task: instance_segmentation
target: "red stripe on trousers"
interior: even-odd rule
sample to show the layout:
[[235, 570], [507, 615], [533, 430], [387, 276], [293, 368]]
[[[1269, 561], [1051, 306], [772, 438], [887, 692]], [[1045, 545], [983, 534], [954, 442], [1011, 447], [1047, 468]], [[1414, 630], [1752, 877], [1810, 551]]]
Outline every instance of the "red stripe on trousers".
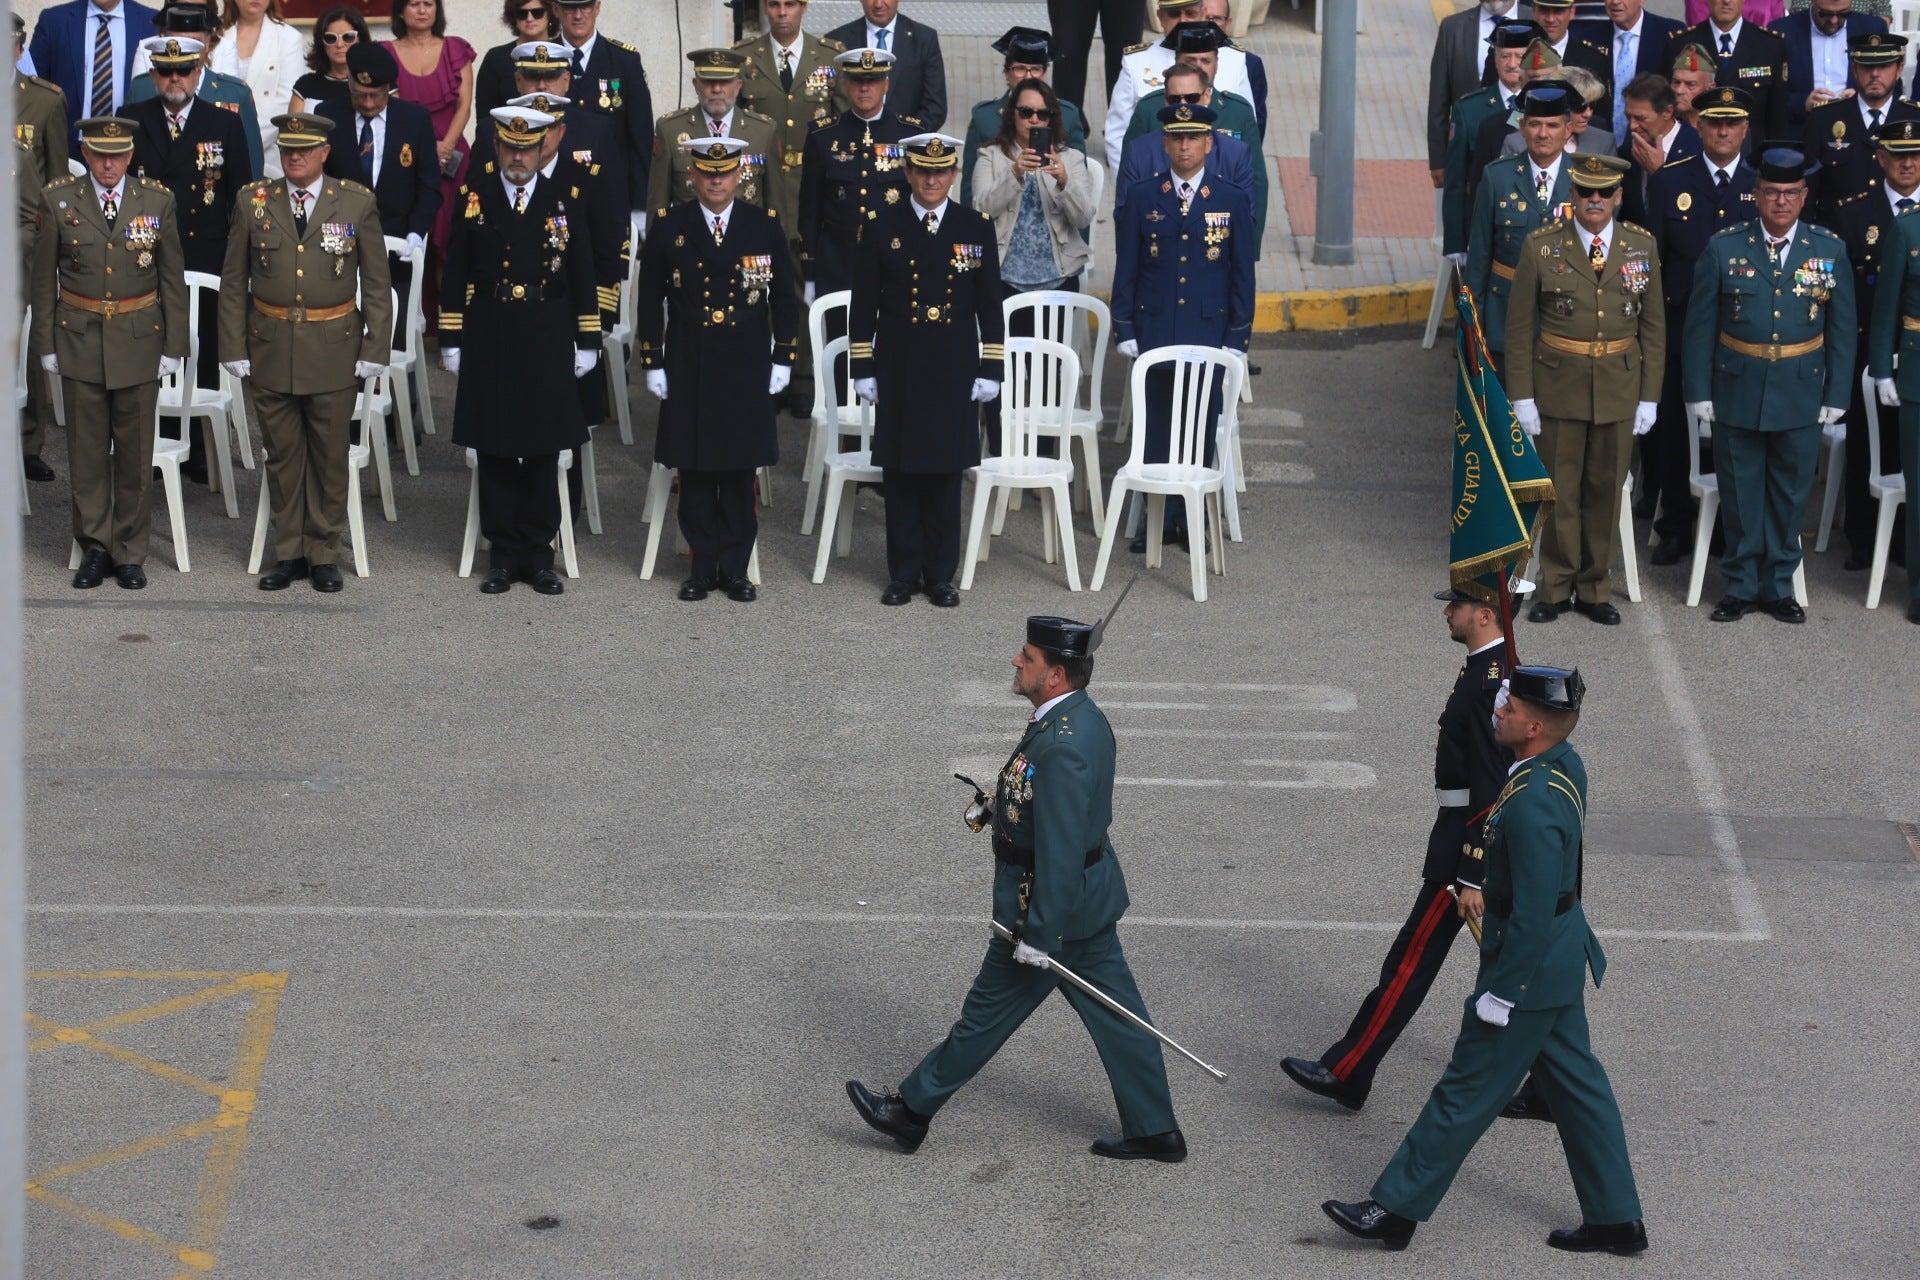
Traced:
[[1391, 982], [1377, 1005], [1364, 1034], [1354, 1048], [1332, 1069], [1332, 1073], [1343, 1081], [1377, 1037], [1418, 965], [1421, 954], [1444, 915], [1452, 907], [1453, 895], [1444, 891], [1434, 897]]

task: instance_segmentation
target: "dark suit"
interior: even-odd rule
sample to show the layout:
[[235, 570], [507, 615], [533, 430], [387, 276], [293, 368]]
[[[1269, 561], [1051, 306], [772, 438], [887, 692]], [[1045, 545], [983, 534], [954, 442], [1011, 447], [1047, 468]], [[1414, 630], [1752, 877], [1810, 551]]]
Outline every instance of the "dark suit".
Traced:
[[[436, 139], [430, 114], [423, 108], [390, 95], [378, 172], [369, 181], [360, 159], [358, 138], [361, 119], [349, 102], [330, 101], [317, 104], [312, 110], [334, 122], [335, 130], [324, 169], [329, 175], [368, 185], [376, 194], [383, 233], [402, 238], [414, 233], [428, 239], [443, 199], [437, 162]], [[391, 282], [399, 301], [395, 316], [394, 347], [400, 348], [411, 289], [411, 268], [405, 261], [390, 257]], [[482, 132], [490, 140], [491, 129]]]
[[1625, 80], [1616, 84], [1614, 52], [1620, 32], [1611, 22], [1577, 22], [1569, 29], [1577, 41], [1571, 43], [1562, 64], [1584, 68], [1596, 75], [1607, 88], [1607, 96], [1595, 104], [1594, 125], [1612, 132], [1614, 96], [1631, 80], [1642, 74], [1670, 75], [1673, 59], [1665, 57], [1668, 40], [1685, 26], [1682, 22], [1643, 10], [1638, 37], [1634, 44], [1634, 63]]
[[[582, 108], [613, 120], [625, 144], [629, 211], [645, 211], [652, 150], [655, 116], [640, 56], [635, 47], [597, 32], [590, 57], [585, 60], [585, 74], [574, 73], [569, 91], [574, 113]], [[571, 60], [575, 51], [562, 41], [560, 51]]]
[[[1445, 17], [1439, 24], [1439, 33], [1431, 60], [1427, 115], [1428, 168], [1441, 170], [1446, 167], [1452, 113], [1455, 103], [1485, 83], [1485, 67], [1479, 58], [1479, 41], [1482, 17], [1479, 6]], [[1506, 18], [1518, 19], [1530, 16], [1530, 6], [1521, 3], [1507, 13]]]
[[[38, 75], [60, 87], [69, 105], [69, 155], [78, 159], [77, 121], [94, 114], [91, 108], [92, 63], [96, 33], [88, 24], [87, 0], [69, 0], [44, 11], [37, 21], [29, 49]], [[114, 12], [122, 15], [120, 75], [116, 91], [118, 99], [124, 103], [131, 81], [131, 73], [139, 42], [154, 35], [156, 10], [130, 0], [123, 0]]]
[[[940, 130], [948, 112], [945, 68], [937, 30], [898, 13], [889, 40], [889, 50], [896, 56], [889, 78], [886, 108], [890, 114], [912, 116], [922, 121], [924, 130]], [[848, 50], [870, 47], [864, 16], [827, 33], [827, 40], [839, 40]]]
[[[1864, 101], [1856, 96], [1823, 104], [1807, 115], [1802, 134], [1802, 146], [1809, 161], [1818, 161], [1819, 169], [1807, 178], [1809, 190], [1803, 216], [1831, 229], [1837, 206], [1842, 201], [1872, 187], [1881, 180], [1882, 171], [1875, 158], [1878, 148], [1869, 126], [1870, 117], [1863, 112]], [[1882, 124], [1920, 119], [1920, 105], [1895, 96], [1883, 104]]]
[[1078, 103], [1085, 100], [1089, 54], [1097, 21], [1103, 46], [1104, 62], [1103, 86], [1108, 92], [1120, 74], [1121, 60], [1126, 50], [1140, 41], [1144, 28], [1144, 8], [1135, 0], [1047, 0], [1047, 10], [1054, 47], [1060, 51], [1050, 77], [1059, 97]]
[[[473, 108], [475, 119], [484, 119], [492, 109], [506, 105], [509, 99], [518, 95], [512, 51], [518, 42], [517, 38], [487, 50], [476, 69]], [[476, 132], [484, 135], [488, 130], [482, 129]]]
[[[1797, 127], [1806, 120], [1805, 100], [1815, 87], [1812, 45], [1813, 26], [1809, 9], [1783, 16], [1769, 25], [1769, 29], [1783, 36], [1787, 42], [1788, 70], [1787, 82], [1789, 123]], [[1886, 32], [1888, 24], [1880, 17], [1859, 13], [1849, 13], [1841, 39]], [[1850, 63], [1843, 62], [1843, 67], [1850, 67]], [[1896, 96], [1901, 92], [1896, 86]]]
[[[1850, 548], [1858, 554], [1871, 555], [1878, 507], [1869, 490], [1870, 460], [1868, 420], [1862, 398], [1859, 373], [1867, 365], [1870, 324], [1873, 318], [1879, 278], [1896, 216], [1920, 207], [1920, 202], [1898, 211], [1883, 181], [1876, 181], [1864, 191], [1838, 202], [1830, 228], [1845, 240], [1855, 279], [1856, 315], [1859, 338], [1847, 424], [1843, 494], [1843, 526]], [[1880, 412], [1882, 471], [1893, 472], [1899, 470], [1900, 447], [1898, 414]]]
[[[1649, 174], [1637, 165], [1628, 173], [1622, 185], [1623, 191], [1620, 218], [1644, 226], [1647, 220], [1650, 193], [1655, 174]], [[1683, 121], [1677, 121], [1679, 131], [1667, 153], [1666, 165], [1673, 165], [1704, 153], [1697, 129]], [[1630, 148], [1624, 154], [1631, 160], [1632, 154]]]
[[1684, 46], [1691, 42], [1715, 53], [1719, 63], [1715, 83], [1743, 87], [1753, 96], [1749, 146], [1788, 136], [1787, 63], [1785, 37], [1749, 22], [1742, 22], [1730, 56], [1720, 57], [1720, 33], [1710, 20], [1680, 30], [1669, 38], [1664, 56], [1670, 68]]

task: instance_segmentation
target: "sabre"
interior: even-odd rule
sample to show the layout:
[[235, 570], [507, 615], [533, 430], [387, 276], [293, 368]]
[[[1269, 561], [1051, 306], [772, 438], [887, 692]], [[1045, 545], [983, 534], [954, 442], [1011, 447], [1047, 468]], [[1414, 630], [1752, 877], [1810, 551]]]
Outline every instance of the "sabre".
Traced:
[[[1478, 918], [1470, 915], [1465, 917], [1466, 924], [1476, 944], [1480, 944], [1482, 940], [1482, 927]], [[1452, 886], [1447, 887], [1457, 903], [1459, 899], [1458, 890]]]
[[[1200, 1067], [1218, 1080], [1227, 1080], [1227, 1074], [1211, 1065], [1058, 962], [1050, 961], [1050, 969], [1067, 982], [1093, 998], [1105, 1007], [1150, 1034]], [[994, 919], [990, 924], [996, 935], [1010, 942], [1015, 942], [1013, 932]]]

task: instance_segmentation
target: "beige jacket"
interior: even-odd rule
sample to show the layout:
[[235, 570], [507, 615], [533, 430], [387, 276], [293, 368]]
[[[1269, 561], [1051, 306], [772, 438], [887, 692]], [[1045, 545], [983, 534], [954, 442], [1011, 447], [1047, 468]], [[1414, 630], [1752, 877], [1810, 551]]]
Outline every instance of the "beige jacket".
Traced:
[[[1095, 209], [1091, 179], [1084, 155], [1070, 148], [1062, 148], [1056, 153], [1062, 157], [1068, 182], [1062, 190], [1049, 175], [1040, 175], [1041, 202], [1052, 237], [1058, 277], [1072, 276], [1090, 261], [1092, 251], [1080, 233], [1094, 221]], [[1015, 170], [1014, 162], [998, 145], [983, 145], [975, 162], [972, 190], [975, 209], [992, 220], [999, 249], [1003, 262], [1018, 218], [1024, 179]]]

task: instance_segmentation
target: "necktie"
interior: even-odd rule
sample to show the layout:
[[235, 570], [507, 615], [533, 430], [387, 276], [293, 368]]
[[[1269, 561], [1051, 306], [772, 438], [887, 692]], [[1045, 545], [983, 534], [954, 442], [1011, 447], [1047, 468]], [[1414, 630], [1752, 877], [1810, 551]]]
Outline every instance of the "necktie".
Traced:
[[1777, 239], [1768, 237], [1770, 263], [1777, 266], [1782, 262], [1789, 241], [1785, 238]]
[[792, 56], [791, 51], [783, 48], [780, 52], [780, 64], [779, 73], [783, 91], [790, 94], [793, 85], [794, 73], [791, 60]]
[[1726, 170], [1716, 170], [1715, 175], [1716, 188], [1724, 189], [1728, 185], [1730, 180]]
[[1871, 131], [1877, 131], [1881, 123], [1882, 112], [1879, 109], [1871, 108], [1869, 110], [1870, 122], [1869, 126]]
[[110, 115], [112, 111], [113, 85], [113, 52], [108, 15], [101, 14], [94, 44], [91, 89], [91, 114], [96, 117]]
[[1722, 33], [1720, 36], [1720, 55], [1723, 57], [1731, 56], [1732, 52], [1732, 36], [1728, 33]]
[[889, 33], [887, 29], [881, 28], [876, 31], [875, 36], [877, 43], [876, 47], [882, 51], [888, 51], [888, 45]]
[[1536, 172], [1536, 198], [1542, 202], [1547, 201], [1550, 197], [1552, 186], [1548, 173], [1544, 170]]
[[183, 116], [169, 113], [168, 116], [171, 139], [178, 140], [183, 130]]
[[296, 231], [299, 236], [304, 237], [307, 227], [307, 217], [306, 202], [310, 198], [309, 193], [303, 190], [295, 190], [293, 194], [295, 209], [294, 215]]
[[576, 80], [585, 80], [585, 66], [582, 52], [577, 47], [572, 54], [571, 76]]
[[1182, 181], [1178, 186], [1178, 191], [1181, 201], [1181, 212], [1183, 216], [1188, 213], [1192, 194], [1192, 184]]
[[935, 213], [929, 212], [923, 217], [923, 223], [929, 235], [937, 234], [938, 226], [938, 220]]
[[372, 186], [374, 182], [374, 141], [371, 121], [362, 118], [359, 140], [359, 157], [362, 174], [367, 185]]
[[514, 193], [513, 209], [516, 214], [524, 213], [527, 201], [527, 195], [525, 187], [515, 186]]
[[1601, 237], [1595, 235], [1592, 240], [1590, 251], [1590, 262], [1597, 276], [1603, 271], [1606, 259], [1605, 247]]
[[1916, 200], [1911, 197], [1904, 197], [1896, 201], [1896, 208], [1897, 214], [1902, 214], [1914, 207]]
[[716, 214], [712, 219], [712, 232], [716, 245], [723, 243], [725, 230], [724, 221]]
[[710, 128], [713, 136], [723, 136], [724, 132], [723, 120], [718, 119], [714, 119], [710, 117]]
[[[1630, 31], [1620, 33], [1615, 61], [1614, 85], [1624, 87], [1633, 77], [1634, 64], [1632, 50], [1634, 35]], [[1617, 90], [1613, 95], [1613, 131], [1618, 144], [1624, 147], [1628, 128], [1624, 109], [1625, 95]]]
[[110, 228], [115, 224], [117, 213], [117, 196], [115, 192], [109, 191], [102, 191], [101, 196], [103, 215]]

